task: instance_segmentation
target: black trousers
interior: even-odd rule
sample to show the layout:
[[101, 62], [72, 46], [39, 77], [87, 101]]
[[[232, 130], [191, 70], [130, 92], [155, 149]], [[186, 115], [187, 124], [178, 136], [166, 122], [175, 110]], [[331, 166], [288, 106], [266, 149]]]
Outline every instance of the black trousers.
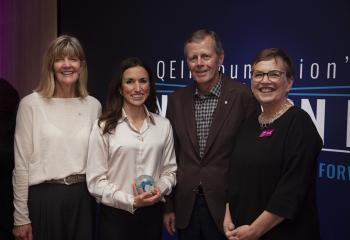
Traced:
[[85, 181], [81, 183], [73, 184], [68, 186], [63, 184], [44, 183], [32, 186], [29, 187], [28, 205], [29, 209], [29, 216], [32, 223], [33, 239], [36, 240], [92, 240], [93, 238], [95, 211], [95, 201], [90, 195], [87, 189]]
[[178, 240], [225, 240], [226, 238], [223, 233], [220, 232], [213, 219], [209, 211], [205, 198], [203, 194], [197, 194], [196, 200], [193, 209], [190, 221], [188, 225], [185, 229], [177, 229], [178, 235]]
[[124, 210], [119, 209], [107, 206], [101, 204], [100, 212], [99, 227], [99, 239], [102, 240], [140, 240], [138, 239], [161, 240], [162, 226], [163, 203], [158, 203], [154, 205], [147, 207], [143, 207], [136, 210], [134, 214], [132, 214]]

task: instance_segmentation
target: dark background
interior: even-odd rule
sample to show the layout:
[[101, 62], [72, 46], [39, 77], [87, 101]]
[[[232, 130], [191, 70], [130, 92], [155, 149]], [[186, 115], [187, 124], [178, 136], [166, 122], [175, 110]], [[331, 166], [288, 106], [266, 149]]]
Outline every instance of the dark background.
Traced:
[[[249, 84], [249, 75], [244, 76], [244, 65], [249, 63], [257, 52], [266, 47], [278, 47], [287, 51], [294, 60], [295, 68], [295, 83], [289, 97], [300, 107], [303, 98], [311, 105], [312, 114], [320, 121], [317, 111], [324, 115], [324, 148], [319, 158], [320, 165], [318, 183], [318, 199], [322, 239], [327, 240], [335, 239], [340, 240], [350, 239], [349, 221], [350, 217], [350, 150], [346, 143], [348, 129], [350, 97], [350, 64], [347, 60], [350, 56], [350, 3], [345, 0], [323, 1], [245, 1], [241, 0], [233, 1], [159, 1], [107, 1], [59, 0], [59, 34], [71, 34], [80, 39], [86, 52], [89, 71], [89, 92], [103, 103], [106, 95], [108, 84], [122, 59], [132, 56], [138, 56], [146, 60], [151, 65], [156, 77], [163, 74], [156, 66], [165, 66], [164, 79], [157, 79], [158, 98], [161, 106], [166, 106], [166, 94], [190, 83], [186, 66], [182, 78], [181, 67], [183, 56], [183, 43], [192, 32], [201, 28], [206, 28], [216, 31], [221, 38], [225, 49], [224, 72], [228, 73], [231, 66], [238, 66], [238, 79]], [[336, 77], [327, 79], [327, 63], [336, 63]], [[311, 77], [311, 69], [314, 63], [319, 66], [319, 75], [315, 79]], [[172, 79], [170, 73], [171, 61], [173, 61]], [[345, 172], [338, 171], [343, 165]], [[303, 74], [300, 79], [301, 62]], [[320, 108], [324, 99], [324, 109]]]

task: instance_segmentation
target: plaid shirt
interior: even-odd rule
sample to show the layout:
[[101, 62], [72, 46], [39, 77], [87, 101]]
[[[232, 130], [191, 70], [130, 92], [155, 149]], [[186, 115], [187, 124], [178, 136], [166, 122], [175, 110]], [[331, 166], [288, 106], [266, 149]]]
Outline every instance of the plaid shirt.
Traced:
[[198, 138], [200, 156], [202, 159], [204, 152], [211, 125], [213, 118], [213, 114], [218, 102], [220, 96], [223, 83], [222, 77], [220, 75], [220, 79], [216, 85], [212, 88], [208, 94], [204, 95], [200, 95], [198, 88], [196, 88], [194, 97], [195, 103], [195, 115], [197, 134], [197, 140]]

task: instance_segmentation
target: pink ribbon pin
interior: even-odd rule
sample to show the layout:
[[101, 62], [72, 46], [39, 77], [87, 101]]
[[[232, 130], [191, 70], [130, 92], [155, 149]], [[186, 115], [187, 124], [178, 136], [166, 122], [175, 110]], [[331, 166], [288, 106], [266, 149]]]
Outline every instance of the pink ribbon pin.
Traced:
[[261, 138], [265, 137], [269, 137], [273, 134], [274, 130], [275, 129], [267, 129], [269, 130], [264, 130], [260, 133], [259, 137]]

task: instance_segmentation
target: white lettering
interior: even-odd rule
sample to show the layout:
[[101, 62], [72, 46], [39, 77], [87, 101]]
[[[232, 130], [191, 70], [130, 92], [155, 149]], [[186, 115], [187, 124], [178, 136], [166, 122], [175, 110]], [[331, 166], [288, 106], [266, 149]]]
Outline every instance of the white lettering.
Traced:
[[310, 116], [318, 131], [323, 141], [324, 141], [324, 136], [325, 118], [325, 99], [317, 99], [317, 102], [316, 117], [313, 111], [310, 103], [308, 99], [302, 99], [301, 102], [301, 108], [305, 110]]
[[166, 116], [167, 104], [168, 99], [168, 95], [161, 95], [162, 99], [161, 103], [161, 107], [157, 96], [157, 104], [158, 110], [161, 116], [165, 117]]
[[219, 71], [223, 73], [224, 74], [225, 73], [225, 69], [224, 65], [220, 65], [219, 67]]
[[[311, 78], [314, 79], [318, 78], [319, 74], [319, 65], [317, 63], [313, 63], [312, 65], [311, 63], [310, 72]], [[314, 73], [314, 69], [316, 69], [316, 74]]]
[[[157, 64], [157, 77], [163, 81], [164, 83], [165, 69], [165, 65], [164, 61], [158, 61]], [[163, 73], [160, 73], [161, 72]]]
[[175, 71], [175, 67], [173, 67], [173, 63], [177, 63], [176, 62], [175, 60], [171, 60], [170, 63], [170, 77], [171, 79], [175, 79], [175, 76], [173, 76], [173, 72]]
[[[191, 72], [188, 72], [188, 76], [184, 76], [187, 72], [185, 74], [185, 60], [171, 60], [168, 62], [161, 60], [157, 61], [157, 77], [164, 82], [168, 79], [174, 79], [178, 78], [182, 79], [187, 78], [192, 78]], [[337, 62], [328, 62], [327, 65], [322, 64], [315, 62], [310, 65], [305, 65], [305, 67], [310, 69], [310, 72], [307, 72], [308, 77], [312, 79], [319, 79], [324, 73], [324, 79], [336, 79], [337, 75]], [[231, 64], [227, 65], [220, 65], [218, 69], [220, 71], [223, 73], [229, 74], [231, 78], [235, 78], [250, 79], [252, 66], [249, 64], [244, 64], [240, 66], [237, 64]], [[299, 63], [299, 79], [303, 79], [304, 75], [304, 60], [300, 58]], [[167, 63], [170, 66], [166, 66]]]
[[231, 63], [230, 68], [230, 77], [236, 79], [237, 79], [238, 71], [238, 66], [236, 63], [234, 73], [233, 72], [233, 66]]
[[251, 66], [250, 64], [245, 64], [244, 67], [244, 79], [249, 78], [250, 78]]
[[331, 73], [331, 66], [333, 66], [333, 74], [332, 78], [335, 79], [336, 77], [336, 63], [328, 63], [327, 68], [327, 79], [329, 79], [331, 74], [330, 71]]

